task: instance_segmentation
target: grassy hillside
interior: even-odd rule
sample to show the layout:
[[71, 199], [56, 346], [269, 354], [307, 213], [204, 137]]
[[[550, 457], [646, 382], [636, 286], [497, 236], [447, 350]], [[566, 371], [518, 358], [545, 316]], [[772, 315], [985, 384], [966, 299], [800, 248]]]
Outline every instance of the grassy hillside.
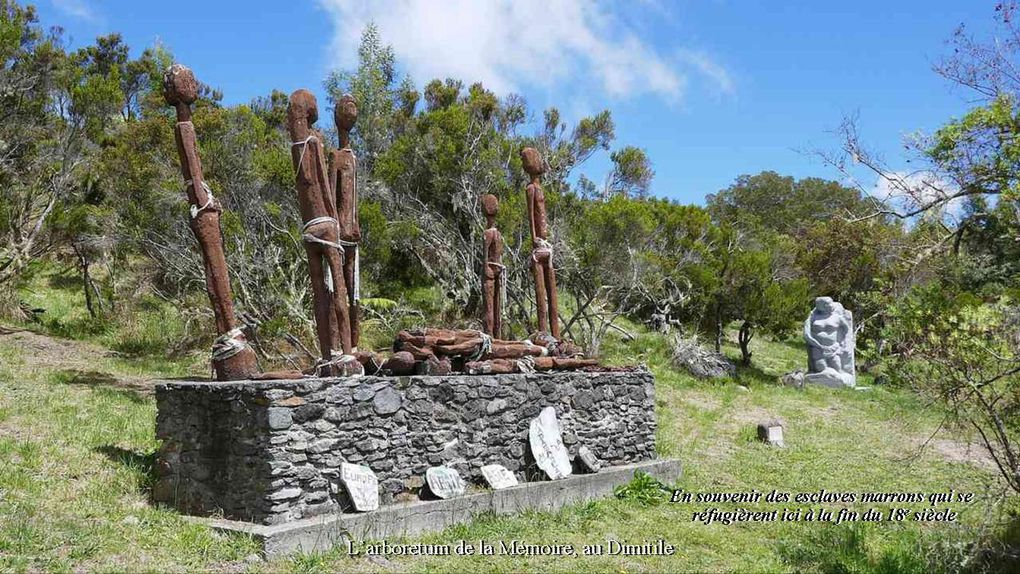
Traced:
[[[678, 556], [529, 559], [506, 557], [351, 559], [341, 553], [299, 556], [268, 563], [254, 558], [255, 544], [243, 537], [221, 535], [147, 502], [156, 448], [151, 379], [208, 373], [202, 352], [168, 358], [152, 354], [159, 344], [126, 344], [145, 337], [159, 339], [168, 323], [142, 317], [142, 329], [120, 325], [78, 329], [89, 320], [76, 312], [74, 283], [59, 281], [59, 273], [35, 284], [32, 303], [47, 309], [43, 324], [7, 326], [35, 330], [0, 334], [0, 570], [182, 571], [186, 570], [327, 572], [353, 570], [472, 571], [834, 571], [932, 571], [928, 562], [953, 564], [1001, 491], [995, 473], [975, 443], [940, 427], [941, 416], [907, 392], [878, 386], [866, 391], [835, 391], [821, 388], [791, 389], [776, 384], [776, 376], [803, 365], [804, 350], [799, 342], [754, 340], [755, 367], [741, 370], [738, 383], [700, 382], [670, 368], [665, 340], [629, 324], [639, 335], [635, 341], [609, 340], [604, 348], [612, 362], [646, 362], [657, 376], [658, 447], [661, 456], [681, 458], [686, 472], [676, 487], [691, 491], [781, 490], [788, 491], [967, 491], [976, 493], [974, 504], [954, 506], [962, 515], [955, 524], [914, 523], [838, 526], [801, 523], [706, 525], [690, 520], [705, 504], [645, 504], [634, 498], [601, 500], [551, 513], [531, 513], [516, 517], [487, 517], [419, 540], [444, 544], [462, 539], [517, 540], [527, 543], [571, 542], [577, 546], [614, 540], [635, 543], [664, 539], [678, 547]], [[787, 449], [768, 448], [755, 440], [755, 422], [772, 417], [785, 419]], [[53, 337], [56, 332], [78, 340]]]

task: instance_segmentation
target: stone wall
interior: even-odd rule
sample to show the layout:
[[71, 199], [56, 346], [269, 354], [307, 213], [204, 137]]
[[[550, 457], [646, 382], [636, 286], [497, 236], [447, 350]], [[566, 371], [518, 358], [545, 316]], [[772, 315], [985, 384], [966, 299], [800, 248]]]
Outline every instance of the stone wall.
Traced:
[[214, 383], [200, 382], [169, 382], [157, 386], [157, 437], [163, 441], [157, 463], [159, 477], [152, 497], [193, 515], [221, 514], [227, 518], [274, 524], [346, 509], [349, 503], [337, 479], [341, 460], [366, 465], [378, 475], [383, 503], [412, 495], [421, 488], [427, 467], [442, 464], [456, 468], [466, 480], [481, 484], [480, 466], [498, 462], [525, 480], [541, 480], [528, 448], [528, 424], [545, 406], [554, 406], [570, 454], [585, 444], [608, 465], [655, 459], [654, 379], [647, 370], [629, 372], [599, 373], [567, 372], [531, 375], [374, 377]]

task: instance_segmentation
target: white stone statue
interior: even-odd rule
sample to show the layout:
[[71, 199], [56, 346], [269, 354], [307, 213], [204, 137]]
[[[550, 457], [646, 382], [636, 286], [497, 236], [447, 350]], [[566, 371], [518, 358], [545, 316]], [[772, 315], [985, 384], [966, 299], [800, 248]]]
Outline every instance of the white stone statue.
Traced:
[[805, 377], [805, 382], [823, 385], [836, 388], [843, 387], [855, 387], [856, 381], [854, 356], [855, 350], [855, 342], [852, 313], [829, 297], [817, 297], [815, 301], [815, 308], [804, 323], [804, 337], [807, 344], [808, 356], [808, 373]]

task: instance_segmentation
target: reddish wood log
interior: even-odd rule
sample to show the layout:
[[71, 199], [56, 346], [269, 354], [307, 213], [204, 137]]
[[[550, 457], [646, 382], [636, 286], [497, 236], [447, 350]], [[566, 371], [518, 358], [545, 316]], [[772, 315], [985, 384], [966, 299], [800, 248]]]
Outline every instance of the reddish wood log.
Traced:
[[166, 70], [163, 80], [164, 96], [167, 103], [175, 108], [177, 117], [175, 136], [182, 174], [187, 184], [186, 190], [191, 209], [190, 226], [199, 244], [205, 268], [206, 287], [214, 315], [218, 338], [213, 349], [213, 366], [218, 380], [236, 380], [249, 378], [258, 371], [256, 353], [248, 346], [243, 333], [237, 328], [227, 267], [219, 223], [221, 207], [204, 183], [202, 167], [198, 153], [196, 133], [191, 118], [191, 105], [198, 97], [198, 83], [189, 69], [176, 63]]
[[470, 362], [465, 364], [465, 372], [471, 375], [494, 374], [509, 374], [519, 372], [516, 361], [505, 359], [494, 359], [490, 360]]
[[433, 356], [430, 359], [417, 361], [415, 372], [418, 375], [438, 376], [449, 375], [452, 371], [452, 365], [449, 358], [437, 358]]
[[417, 347], [429, 347], [437, 345], [448, 345], [456, 343], [458, 339], [456, 335], [449, 335], [445, 332], [441, 334], [434, 334], [429, 329], [427, 335], [404, 330], [399, 332], [396, 337], [396, 341], [408, 343]]
[[389, 372], [393, 375], [397, 376], [412, 375], [415, 371], [415, 362], [414, 358], [410, 353], [401, 351], [393, 354], [388, 360], [383, 363], [382, 369]]
[[539, 371], [554, 370], [573, 370], [597, 366], [599, 362], [595, 359], [582, 359], [568, 358], [546, 357], [538, 357], [533, 359], [535, 369]]
[[460, 330], [429, 328], [406, 330], [398, 333], [397, 337], [402, 340], [409, 342], [418, 346], [452, 345], [469, 340], [474, 340], [480, 338], [479, 332], [474, 330]]
[[475, 338], [466, 340], [450, 345], [436, 345], [431, 348], [437, 354], [449, 356], [469, 356], [477, 354], [482, 347], [484, 342], [480, 336]]
[[483, 358], [488, 359], [519, 359], [527, 356], [540, 357], [548, 354], [548, 350], [543, 347], [533, 344], [529, 345], [523, 342], [493, 341], [490, 352], [486, 353]]
[[427, 347], [419, 347], [407, 342], [398, 342], [394, 346], [394, 351], [402, 351], [410, 353], [417, 361], [427, 360], [436, 358], [435, 354], [431, 348]]

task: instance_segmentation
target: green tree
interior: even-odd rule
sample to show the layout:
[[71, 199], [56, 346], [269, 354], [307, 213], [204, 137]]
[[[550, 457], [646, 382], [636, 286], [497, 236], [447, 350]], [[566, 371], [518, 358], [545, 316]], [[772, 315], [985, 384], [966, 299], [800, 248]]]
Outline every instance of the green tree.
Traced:
[[[412, 115], [419, 97], [408, 77], [402, 84], [397, 84], [395, 57], [392, 47], [383, 43], [379, 30], [374, 24], [369, 24], [363, 31], [358, 51], [358, 67], [356, 71], [337, 70], [330, 73], [324, 84], [331, 104], [335, 104], [344, 93], [350, 93], [358, 103], [359, 118], [352, 134], [352, 145], [359, 150], [359, 167], [371, 174], [376, 160], [391, 144], [400, 131], [401, 124], [400, 117]], [[331, 118], [330, 114], [322, 114], [322, 118]]]
[[706, 202], [715, 222], [731, 225], [746, 232], [752, 232], [763, 229], [796, 237], [801, 236], [807, 228], [820, 221], [829, 221], [861, 213], [873, 204], [870, 200], [863, 199], [859, 191], [832, 181], [816, 178], [807, 178], [800, 180], [770, 171], [766, 171], [755, 175], [741, 175], [730, 187], [715, 194], [707, 195]]
[[738, 340], [743, 364], [750, 365], [752, 358], [750, 344], [758, 329], [777, 336], [786, 335], [798, 325], [809, 298], [809, 287], [806, 279], [795, 277], [782, 255], [792, 250], [789, 239], [776, 234], [767, 240], [760, 241], [746, 237], [738, 230], [723, 226], [714, 247], [714, 264], [719, 281], [713, 294], [713, 324], [716, 352], [720, 351], [725, 326], [732, 321], [739, 321]]
[[[694, 320], [704, 312], [716, 284], [713, 271], [707, 262], [711, 257], [711, 246], [716, 230], [704, 209], [659, 199], [635, 200], [616, 194], [606, 201], [574, 200], [566, 222], [567, 241], [564, 257], [560, 257], [561, 284], [572, 294], [573, 308], [565, 307], [565, 332], [584, 342], [589, 352], [596, 353], [603, 337], [618, 316], [625, 315], [646, 321], [658, 316], [660, 322], [670, 324]], [[581, 324], [585, 329], [571, 330]]]

